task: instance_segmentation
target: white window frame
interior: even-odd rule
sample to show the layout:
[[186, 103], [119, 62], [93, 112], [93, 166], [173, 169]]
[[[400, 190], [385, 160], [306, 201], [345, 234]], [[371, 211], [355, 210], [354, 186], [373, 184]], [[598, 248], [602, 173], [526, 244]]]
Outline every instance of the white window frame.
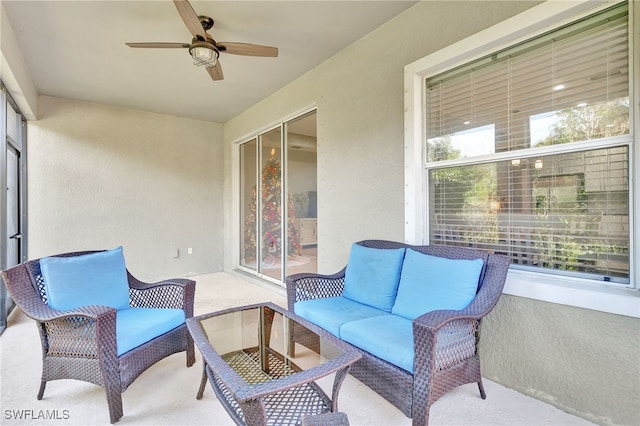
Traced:
[[[428, 210], [426, 192], [426, 169], [424, 165], [425, 130], [426, 78], [467, 63], [531, 38], [616, 4], [621, 1], [583, 0], [569, 2], [558, 0], [548, 0], [546, 2], [405, 66], [404, 84], [405, 126], [404, 142], [405, 156], [405, 242], [412, 244], [428, 244]], [[631, 183], [630, 196], [630, 276], [631, 289], [614, 288], [594, 280], [510, 269], [503, 293], [517, 296], [583, 308], [640, 318], [640, 213], [640, 174], [636, 171], [640, 163], [640, 84], [634, 84], [640, 69], [640, 54], [630, 56], [629, 72], [634, 104], [630, 127], [634, 139], [630, 154], [630, 174]], [[629, 42], [632, 47], [631, 53], [640, 47], [640, 5], [629, 0], [629, 19], [630, 23]]]

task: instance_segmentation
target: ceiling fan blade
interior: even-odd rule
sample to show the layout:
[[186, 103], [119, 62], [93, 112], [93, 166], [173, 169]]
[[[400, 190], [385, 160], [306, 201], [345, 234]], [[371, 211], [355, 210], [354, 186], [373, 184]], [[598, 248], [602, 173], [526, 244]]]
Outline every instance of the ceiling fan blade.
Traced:
[[179, 13], [185, 24], [193, 36], [201, 38], [203, 40], [207, 40], [207, 36], [205, 31], [198, 17], [193, 8], [187, 0], [174, 0], [174, 3]]
[[136, 42], [134, 43], [126, 43], [127, 46], [134, 48], [186, 48], [190, 47], [190, 44], [186, 43], [159, 42]]
[[258, 45], [246, 43], [226, 42], [217, 42], [216, 44], [220, 51], [222, 52], [239, 55], [269, 57], [278, 57], [278, 48], [267, 46]]
[[180, 16], [191, 33], [194, 37], [198, 37], [203, 40], [207, 40], [207, 34], [201, 24], [197, 14], [191, 5], [187, 0], [172, 0], [178, 10]]
[[215, 66], [213, 67], [206, 67], [208, 73], [214, 81], [222, 80], [224, 78], [220, 62], [217, 62]]

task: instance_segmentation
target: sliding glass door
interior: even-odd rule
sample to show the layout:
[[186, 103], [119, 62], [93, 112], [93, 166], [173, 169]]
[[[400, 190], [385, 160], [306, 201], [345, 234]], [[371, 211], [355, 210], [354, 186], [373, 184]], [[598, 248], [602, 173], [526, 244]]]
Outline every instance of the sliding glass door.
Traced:
[[283, 234], [285, 230], [282, 206], [282, 160], [281, 139], [282, 133], [279, 127], [259, 136], [260, 156], [259, 188], [258, 193], [260, 202], [258, 203], [257, 210], [261, 219], [258, 228], [260, 237], [260, 272], [277, 280], [281, 280], [281, 273], [284, 261], [283, 252], [287, 243], [283, 243]]
[[240, 266], [257, 273], [258, 267], [257, 220], [259, 216], [257, 213], [257, 166], [258, 157], [257, 144], [257, 138], [244, 143], [239, 146], [240, 194], [239, 198], [240, 226], [239, 240], [240, 254]]
[[316, 181], [317, 161], [315, 111], [285, 122], [242, 143], [238, 146], [239, 170], [239, 219], [239, 268], [273, 282], [282, 285], [287, 274], [304, 271], [317, 272], [317, 186]]
[[285, 139], [287, 160], [286, 177], [289, 201], [289, 228], [293, 236], [286, 264], [286, 275], [305, 272], [317, 272], [318, 231], [317, 150], [316, 111], [313, 111], [285, 123], [286, 135]]

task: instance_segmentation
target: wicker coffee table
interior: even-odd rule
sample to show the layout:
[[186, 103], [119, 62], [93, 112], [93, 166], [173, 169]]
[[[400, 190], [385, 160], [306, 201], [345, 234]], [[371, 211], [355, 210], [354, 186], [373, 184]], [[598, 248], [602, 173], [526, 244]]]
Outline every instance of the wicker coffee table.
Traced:
[[[197, 398], [202, 398], [207, 379], [227, 412], [238, 425], [299, 425], [303, 416], [310, 416], [337, 411], [337, 398], [340, 387], [350, 368], [361, 356], [356, 350], [329, 333], [289, 311], [272, 303], [262, 303], [228, 309], [187, 319], [187, 326], [203, 358], [203, 375]], [[331, 398], [314, 382], [335, 372]], [[307, 337], [305, 341], [293, 340], [294, 332], [297, 336], [302, 328]]]

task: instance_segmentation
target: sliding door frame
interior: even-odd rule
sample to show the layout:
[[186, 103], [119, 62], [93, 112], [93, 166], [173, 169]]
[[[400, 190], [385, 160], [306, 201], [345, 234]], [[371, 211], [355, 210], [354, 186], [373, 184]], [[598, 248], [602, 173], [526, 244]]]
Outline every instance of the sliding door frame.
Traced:
[[[9, 238], [7, 226], [7, 213], [8, 203], [6, 190], [8, 183], [7, 174], [8, 158], [7, 154], [10, 149], [15, 152], [18, 158], [18, 208], [19, 212], [18, 225], [19, 250], [18, 255], [18, 264], [27, 260], [27, 174], [27, 142], [26, 119], [2, 82], [0, 81], [0, 189], [0, 210], [3, 214], [0, 223], [0, 269], [5, 269], [14, 265], [8, 263], [8, 256], [7, 249]], [[7, 291], [0, 277], [0, 333], [6, 328], [8, 316], [15, 306]], [[16, 128], [16, 141], [9, 137], [7, 121], [9, 115], [8, 107], [15, 111], [15, 116], [19, 123], [14, 123]]]
[[262, 221], [259, 215], [259, 206], [256, 207], [256, 270], [241, 265], [241, 246], [243, 239], [243, 229], [240, 218], [241, 211], [240, 198], [243, 168], [240, 163], [241, 159], [240, 151], [242, 145], [253, 140], [256, 140], [256, 153], [257, 157], [255, 170], [257, 183], [256, 193], [257, 200], [261, 200], [261, 184], [262, 159], [261, 136], [275, 129], [280, 129], [281, 171], [281, 186], [280, 191], [281, 207], [281, 227], [280, 231], [281, 251], [286, 254], [288, 243], [288, 196], [288, 186], [286, 169], [287, 161], [287, 123], [312, 112], [317, 113], [317, 106], [315, 103], [261, 128], [233, 142], [232, 156], [233, 166], [232, 198], [233, 208], [233, 235], [232, 239], [233, 269], [252, 275], [281, 287], [285, 286], [284, 280], [287, 268], [285, 255], [281, 255], [280, 280], [260, 272], [260, 264], [262, 257], [262, 248], [260, 243], [262, 232]]

